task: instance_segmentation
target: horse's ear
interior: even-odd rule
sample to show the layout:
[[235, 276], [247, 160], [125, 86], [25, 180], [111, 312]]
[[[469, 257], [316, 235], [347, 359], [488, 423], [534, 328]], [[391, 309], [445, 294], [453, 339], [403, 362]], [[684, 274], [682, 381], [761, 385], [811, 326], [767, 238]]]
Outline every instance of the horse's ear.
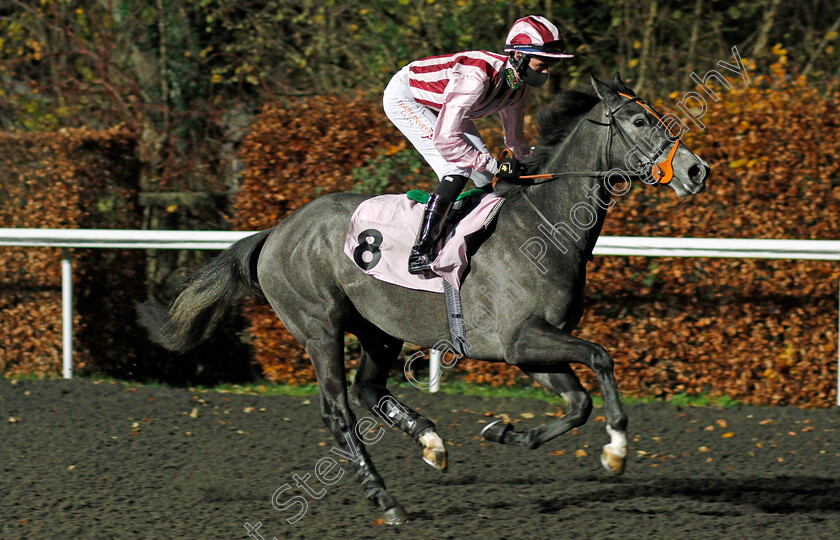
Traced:
[[594, 75], [590, 74], [591, 82], [596, 93], [601, 100], [609, 109], [613, 109], [619, 106], [621, 99], [617, 92], [607, 85], [596, 78]]
[[632, 89], [627, 86], [621, 78], [619, 72], [615, 72], [612, 79], [612, 84], [618, 88], [622, 89], [624, 92], [629, 94], [635, 97], [635, 94]]
[[630, 94], [634, 97], [636, 96], [635, 92], [628, 86], [626, 84], [621, 78], [619, 72], [615, 72], [612, 80], [613, 84], [622, 89], [626, 93]]

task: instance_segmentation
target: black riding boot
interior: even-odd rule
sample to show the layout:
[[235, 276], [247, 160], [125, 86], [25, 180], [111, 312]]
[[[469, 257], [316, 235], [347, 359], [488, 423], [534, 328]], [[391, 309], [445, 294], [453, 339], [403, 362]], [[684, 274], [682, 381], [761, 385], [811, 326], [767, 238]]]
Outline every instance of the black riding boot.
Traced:
[[416, 240], [409, 257], [408, 265], [410, 274], [422, 274], [430, 272], [430, 265], [437, 256], [435, 249], [446, 224], [446, 219], [453, 203], [442, 198], [439, 194], [433, 193], [426, 205], [421, 224]]

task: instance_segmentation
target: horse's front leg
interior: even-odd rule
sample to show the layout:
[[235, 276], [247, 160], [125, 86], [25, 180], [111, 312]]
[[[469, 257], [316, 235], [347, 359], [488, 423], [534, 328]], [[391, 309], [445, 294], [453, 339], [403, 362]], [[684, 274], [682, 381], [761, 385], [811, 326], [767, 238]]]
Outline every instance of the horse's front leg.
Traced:
[[627, 418], [618, 395], [614, 373], [614, 362], [602, 346], [576, 337], [551, 326], [525, 326], [506, 348], [505, 358], [508, 363], [515, 365], [526, 372], [552, 373], [567, 371], [560, 365], [571, 363], [580, 363], [590, 368], [596, 373], [602, 392], [607, 422], [606, 429], [611, 438], [611, 442], [604, 446], [601, 461], [606, 469], [615, 474], [623, 473], [626, 461], [627, 449]]

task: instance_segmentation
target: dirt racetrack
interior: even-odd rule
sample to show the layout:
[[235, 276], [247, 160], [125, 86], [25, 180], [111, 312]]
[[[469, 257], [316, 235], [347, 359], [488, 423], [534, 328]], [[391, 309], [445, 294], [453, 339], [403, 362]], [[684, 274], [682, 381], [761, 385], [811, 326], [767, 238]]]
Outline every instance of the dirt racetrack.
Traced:
[[[840, 538], [840, 417], [837, 409], [803, 410], [788, 408], [678, 408], [665, 403], [628, 405], [631, 444], [628, 470], [622, 478], [609, 477], [598, 463], [599, 448], [608, 441], [598, 407], [587, 425], [534, 451], [486, 443], [477, 437], [489, 411], [532, 425], [546, 421], [555, 408], [545, 402], [399, 391], [407, 403], [433, 419], [449, 448], [450, 472], [443, 475], [422, 462], [419, 450], [403, 433], [390, 429], [368, 449], [391, 492], [413, 516], [408, 524], [395, 528], [376, 523], [381, 514], [362, 499], [361, 490], [349, 474], [324, 487], [314, 477], [314, 466], [335, 444], [321, 423], [317, 396], [303, 397], [238, 395], [75, 379], [71, 381], [0, 381], [0, 538], [203, 538], [248, 539], [245, 524], [261, 525], [252, 538], [483, 538]], [[306, 515], [294, 524], [286, 523], [301, 507], [280, 511], [272, 506], [273, 493], [295, 476], [313, 475], [308, 483], [320, 499], [309, 497]], [[293, 486], [276, 499], [281, 503], [304, 490]]]

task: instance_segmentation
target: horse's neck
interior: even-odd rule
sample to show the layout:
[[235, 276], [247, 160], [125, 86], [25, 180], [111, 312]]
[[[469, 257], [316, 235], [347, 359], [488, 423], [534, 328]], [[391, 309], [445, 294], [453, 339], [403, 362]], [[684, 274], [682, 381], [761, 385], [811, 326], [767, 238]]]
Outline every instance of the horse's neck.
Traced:
[[[601, 179], [593, 176], [568, 176], [530, 188], [528, 192], [551, 222], [565, 230], [560, 224], [566, 224], [573, 232], [565, 235], [579, 238], [571, 238], [581, 252], [590, 253], [597, 240], [606, 216], [606, 208], [610, 198]], [[585, 120], [584, 117], [567, 137], [552, 158], [547, 161], [542, 172], [547, 173], [570, 171], [593, 172], [606, 167], [601, 161], [602, 147], [605, 143], [603, 139], [609, 133], [596, 131], [603, 128]], [[590, 211], [595, 214], [595, 221], [590, 223]]]

